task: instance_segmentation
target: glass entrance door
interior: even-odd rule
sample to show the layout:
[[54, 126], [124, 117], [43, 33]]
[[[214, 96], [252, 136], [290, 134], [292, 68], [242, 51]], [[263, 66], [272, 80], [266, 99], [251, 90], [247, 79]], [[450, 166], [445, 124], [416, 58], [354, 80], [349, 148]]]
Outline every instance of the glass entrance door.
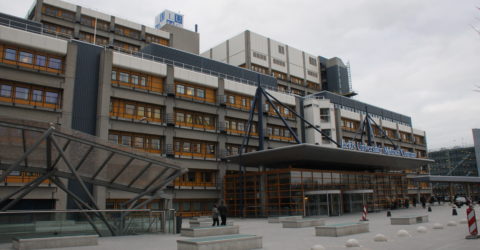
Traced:
[[340, 194], [317, 194], [313, 195], [307, 195], [304, 200], [305, 204], [305, 216], [336, 216], [340, 215], [340, 211], [341, 207], [340, 202]]

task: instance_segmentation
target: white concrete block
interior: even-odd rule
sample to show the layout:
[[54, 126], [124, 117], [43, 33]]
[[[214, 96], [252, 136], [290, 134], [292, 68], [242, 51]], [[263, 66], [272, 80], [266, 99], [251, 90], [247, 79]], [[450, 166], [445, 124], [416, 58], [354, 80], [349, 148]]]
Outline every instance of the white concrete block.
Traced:
[[439, 223], [435, 223], [433, 226], [433, 229], [443, 229], [443, 225]]
[[417, 229], [417, 232], [420, 233], [426, 233], [427, 232], [427, 228], [423, 226], [419, 226]]
[[351, 239], [347, 240], [347, 241], [345, 245], [347, 247], [360, 247], [360, 245], [358, 241], [359, 240], [354, 239]]
[[402, 229], [398, 231], [397, 234], [398, 237], [411, 237], [410, 233], [407, 231], [403, 229]]
[[449, 221], [447, 224], [447, 226], [457, 226], [457, 223], [454, 221]]
[[324, 249], [326, 248], [321, 245], [315, 245], [311, 247], [311, 250], [326, 250]]
[[374, 241], [377, 242], [385, 242], [387, 241], [387, 237], [385, 235], [381, 234], [377, 234], [376, 236], [375, 234]]

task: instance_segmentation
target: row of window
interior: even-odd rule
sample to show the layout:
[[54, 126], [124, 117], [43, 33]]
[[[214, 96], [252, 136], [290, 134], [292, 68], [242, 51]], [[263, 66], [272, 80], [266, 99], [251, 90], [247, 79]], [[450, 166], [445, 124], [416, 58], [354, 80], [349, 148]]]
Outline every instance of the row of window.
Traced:
[[176, 96], [182, 97], [199, 101], [211, 103], [215, 103], [216, 102], [215, 91], [214, 89], [207, 88], [193, 85], [181, 82], [175, 82], [175, 92]]
[[[247, 131], [248, 121], [243, 120], [239, 119], [229, 118], [230, 117], [226, 118], [225, 119], [225, 127], [227, 132], [237, 134], [245, 134]], [[255, 121], [252, 125], [251, 130], [251, 134], [254, 135], [258, 135], [257, 132], [257, 124]]]
[[213, 115], [202, 113], [183, 110], [176, 110], [175, 113], [175, 124], [181, 126], [193, 127], [207, 129], [215, 129], [215, 116]]
[[190, 157], [207, 158], [212, 159], [216, 158], [216, 142], [208, 142], [196, 140], [178, 138], [174, 138], [174, 151], [176, 156]]
[[112, 84], [116, 84], [124, 86], [143, 89], [148, 90], [154, 92], [163, 93], [163, 79], [158, 77], [153, 76], [136, 72], [133, 72], [117, 68], [113, 68], [111, 75]]
[[294, 140], [288, 128], [280, 126], [272, 125], [267, 125], [267, 136], [271, 138], [270, 139], [293, 141]]
[[8, 81], [0, 81], [0, 101], [5, 102], [15, 103], [48, 108], [58, 109], [61, 107], [60, 100], [60, 96], [61, 90], [32, 85], [26, 84], [16, 83]]
[[35, 51], [28, 49], [5, 45], [0, 44], [0, 59], [2, 63], [17, 65], [23, 67], [56, 73], [62, 73], [63, 69], [63, 58], [49, 54]]
[[227, 106], [239, 109], [246, 110], [250, 110], [252, 106], [253, 102], [253, 98], [248, 96], [238, 94], [234, 93], [226, 92], [226, 104]]
[[[226, 156], [229, 156], [236, 155], [240, 154], [241, 145], [233, 144], [226, 144]], [[257, 147], [249, 146], [245, 147], [244, 148], [244, 153], [249, 152], [253, 152], [257, 151]]]
[[93, 34], [84, 32], [80, 32], [79, 35], [79, 39], [90, 43], [99, 45], [104, 46], [109, 44], [109, 39], [105, 37], [99, 36], [98, 35], [94, 36]]
[[115, 31], [114, 29], [115, 34], [116, 34], [132, 38], [139, 40], [140, 38], [140, 32], [136, 30], [135, 30], [125, 27], [119, 25], [115, 25]]
[[[47, 5], [43, 5], [42, 9], [42, 13], [48, 16], [51, 16], [73, 22], [75, 21], [75, 13], [70, 11]], [[82, 15], [80, 19], [80, 24], [96, 29], [106, 31], [108, 32], [110, 28], [110, 23], [106, 21], [100, 20], [86, 15]], [[140, 31], [117, 25], [116, 24], [114, 32], [119, 35], [133, 38], [139, 40], [140, 38]], [[168, 46], [168, 40], [154, 35], [146, 34], [146, 41], [149, 43], [156, 43]], [[66, 32], [56, 31], [66, 34], [70, 32]]]
[[91, 17], [83, 15], [81, 17], [81, 24], [98, 30], [109, 31], [110, 24], [108, 22]]
[[109, 131], [109, 141], [113, 143], [131, 147], [153, 153], [161, 154], [163, 146], [162, 138], [159, 136], [143, 134], [132, 133], [117, 131]]
[[67, 20], [72, 22], [75, 21], [75, 13], [67, 10], [62, 9], [47, 5], [43, 5], [42, 8], [42, 14], [59, 18]]
[[150, 104], [139, 102], [130, 101], [112, 98], [110, 102], [110, 117], [120, 117], [130, 119], [139, 120], [143, 121], [144, 120], [152, 122], [164, 122], [164, 109], [162, 106]]
[[212, 170], [190, 169], [189, 170], [189, 171], [181, 176], [176, 178], [174, 182], [174, 186], [215, 186], [217, 176], [217, 172]]
[[[275, 107], [282, 117], [289, 118], [293, 118], [294, 116], [294, 114], [290, 112], [290, 110], [279, 104], [275, 104]], [[274, 109], [269, 107], [271, 106], [268, 104], [266, 104], [265, 107], [265, 111], [267, 111], [270, 115], [274, 116], [278, 116]], [[288, 107], [293, 110], [295, 109], [292, 107]]]
[[140, 49], [140, 47], [138, 46], [123, 42], [116, 40], [115, 39], [113, 43], [114, 47], [115, 47], [121, 50], [127, 51], [129, 52], [133, 51], [134, 52], [138, 52]]
[[44, 32], [55, 35], [56, 36], [61, 36], [66, 38], [70, 38], [73, 37], [73, 29], [58, 25], [44, 22], [43, 24]]

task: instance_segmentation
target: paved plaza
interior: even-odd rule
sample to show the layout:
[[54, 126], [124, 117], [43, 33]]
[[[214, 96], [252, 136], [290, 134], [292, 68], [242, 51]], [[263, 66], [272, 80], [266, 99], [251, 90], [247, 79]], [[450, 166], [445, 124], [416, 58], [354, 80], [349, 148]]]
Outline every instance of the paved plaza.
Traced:
[[[452, 216], [452, 209], [447, 205], [432, 207], [432, 213], [420, 207], [396, 210], [392, 210], [392, 216], [418, 215], [429, 214], [429, 222], [425, 223], [409, 225], [391, 225], [385, 211], [369, 214], [370, 232], [354, 235], [339, 237], [316, 237], [314, 227], [304, 228], [282, 228], [281, 223], [268, 223], [266, 219], [245, 219], [233, 218], [234, 224], [240, 226], [240, 233], [258, 235], [263, 236], [263, 249], [309, 250], [312, 246], [320, 244], [327, 249], [347, 249], [344, 244], [350, 239], [357, 239], [361, 246], [350, 249], [378, 249], [409, 250], [432, 249], [439, 250], [446, 249], [465, 250], [480, 249], [480, 240], [466, 240], [467, 230], [467, 224], [460, 224], [460, 221], [466, 219], [466, 207], [457, 210], [459, 216]], [[76, 250], [98, 249], [107, 250], [116, 250], [131, 249], [135, 250], [150, 249], [158, 249], [173, 250], [177, 249], [176, 240], [186, 238], [179, 235], [152, 235], [146, 235], [100, 238], [98, 246], [62, 248], [55, 249]], [[350, 222], [357, 222], [362, 215], [357, 213], [334, 217], [326, 217], [326, 224], [332, 224]], [[374, 236], [380, 233], [387, 237], [388, 242], [374, 242]], [[398, 237], [397, 232], [402, 229], [408, 231], [412, 237]], [[427, 228], [427, 233], [418, 233], [417, 228], [422, 225]], [[13, 249], [10, 244], [1, 244], [0, 249]], [[443, 224], [443, 229], [432, 229], [435, 223]], [[447, 226], [449, 221], [455, 221], [457, 226]], [[183, 226], [188, 228], [188, 220], [183, 220]], [[480, 207], [476, 206], [476, 212], [480, 213]]]

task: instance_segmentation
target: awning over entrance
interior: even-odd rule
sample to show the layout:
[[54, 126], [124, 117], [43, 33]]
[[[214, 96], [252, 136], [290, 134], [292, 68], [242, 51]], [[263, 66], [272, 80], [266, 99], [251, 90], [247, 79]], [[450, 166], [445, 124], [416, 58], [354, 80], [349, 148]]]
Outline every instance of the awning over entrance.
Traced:
[[474, 183], [480, 184], [480, 177], [464, 176], [441, 176], [426, 175], [422, 176], [418, 176], [410, 178], [415, 181], [424, 182], [435, 182], [454, 183], [467, 183], [476, 184]]
[[235, 156], [227, 157], [228, 161], [246, 166], [265, 166], [274, 167], [289, 164], [309, 164], [314, 166], [319, 165], [327, 165], [330, 167], [339, 167], [369, 170], [374, 169], [401, 170], [408, 169], [416, 169], [429, 163], [433, 163], [433, 160], [386, 155], [377, 153], [364, 152], [338, 148], [327, 147], [309, 144], [297, 144], [278, 148], [261, 151], [246, 153], [241, 156]]

